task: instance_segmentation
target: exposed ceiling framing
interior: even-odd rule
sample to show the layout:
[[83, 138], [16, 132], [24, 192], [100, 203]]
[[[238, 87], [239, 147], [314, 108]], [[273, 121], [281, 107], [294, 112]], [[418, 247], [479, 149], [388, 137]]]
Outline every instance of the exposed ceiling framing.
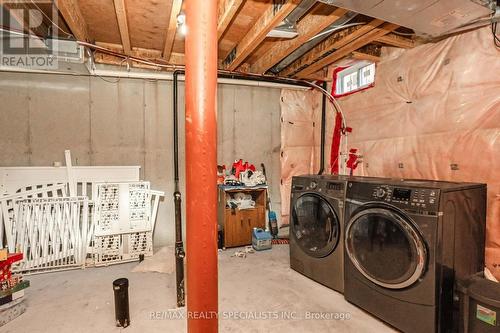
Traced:
[[121, 40], [123, 47], [124, 52], [129, 55], [131, 51], [131, 46], [129, 32], [127, 13], [125, 0], [114, 0], [114, 4], [120, 32]]
[[163, 52], [163, 58], [169, 60], [175, 40], [177, 29], [177, 17], [181, 10], [182, 4], [182, 0], [172, 0], [172, 3], [168, 28], [166, 35], [165, 45]]
[[235, 47], [228, 56], [230, 59], [225, 59], [225, 67], [229, 70], [235, 70], [259, 45], [266, 37], [267, 34], [290, 14], [299, 4], [302, 0], [289, 0], [278, 8], [274, 5], [270, 5], [254, 26], [248, 32]]
[[218, 39], [219, 41], [228, 28], [233, 19], [243, 3], [243, 0], [219, 0], [219, 13], [217, 29], [218, 33]]
[[337, 8], [334, 12], [329, 15], [324, 15], [313, 13], [308, 15], [298, 23], [297, 28], [298, 35], [296, 38], [275, 42], [275, 45], [271, 48], [251, 66], [251, 71], [254, 73], [264, 73], [296, 49], [322, 31], [343, 16], [348, 10]]
[[372, 30], [384, 23], [382, 20], [375, 19], [367, 24], [346, 29], [332, 35], [305, 54], [299, 59], [283, 70], [279, 75], [286, 76], [292, 76], [316, 62], [320, 59], [324, 58], [336, 50], [341, 48], [353, 41], [363, 36]]
[[89, 33], [87, 24], [85, 19], [82, 14], [79, 6], [77, 0], [54, 0], [56, 5], [58, 9], [75, 38], [79, 40], [86, 41], [91, 41], [92, 39]]
[[344, 46], [338, 49], [331, 54], [315, 62], [297, 73], [296, 76], [301, 77], [305, 77], [310, 74], [312, 74], [333, 63], [339, 60], [362, 47], [371, 43], [376, 39], [385, 35], [393, 31], [400, 26], [390, 23], [385, 23], [379, 28], [375, 28], [364, 34], [358, 38], [350, 42]]
[[[402, 48], [413, 48], [416, 42], [408, 36], [409, 29], [377, 19], [361, 15], [356, 16], [353, 22], [358, 25], [343, 28], [343, 24], [351, 20], [355, 13], [318, 2], [314, 6], [301, 4], [302, 0], [219, 0], [219, 13], [217, 19], [217, 38], [219, 45], [219, 66], [224, 69], [264, 74], [271, 70], [279, 76], [312, 79], [324, 79], [327, 68], [345, 58], [378, 61], [380, 56], [369, 51], [373, 47], [388, 46]], [[79, 40], [93, 43], [130, 56], [143, 58], [163, 64], [184, 65], [184, 37], [177, 26], [177, 18], [182, 9], [183, 0], [143, 0], [139, 2], [130, 0], [53, 0], [59, 11], [60, 25]], [[307, 8], [294, 26], [298, 35], [293, 39], [267, 37], [268, 33], [294, 14], [294, 8]], [[122, 65], [127, 62], [122, 58], [97, 53], [96, 61], [109, 64]], [[339, 29], [329, 30], [332, 25], [342, 25]], [[144, 65], [129, 62], [131, 66], [144, 67]], [[315, 38], [319, 34], [325, 34], [322, 39]]]

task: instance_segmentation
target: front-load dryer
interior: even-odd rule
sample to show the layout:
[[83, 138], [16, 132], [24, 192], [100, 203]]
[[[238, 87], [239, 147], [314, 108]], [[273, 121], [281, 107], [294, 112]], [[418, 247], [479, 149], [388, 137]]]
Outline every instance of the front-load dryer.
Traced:
[[345, 217], [345, 296], [347, 300], [406, 333], [453, 333], [454, 279], [467, 277], [483, 269], [484, 255], [486, 200], [486, 186], [482, 184], [473, 184], [412, 180], [382, 180], [378, 182], [349, 181], [347, 187]]

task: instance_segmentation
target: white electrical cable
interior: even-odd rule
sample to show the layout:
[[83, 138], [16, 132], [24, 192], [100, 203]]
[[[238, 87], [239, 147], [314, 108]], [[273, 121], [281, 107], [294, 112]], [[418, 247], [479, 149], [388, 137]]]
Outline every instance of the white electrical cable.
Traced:
[[360, 23], [355, 23], [345, 24], [328, 30], [321, 32], [318, 34], [310, 38], [308, 41], [310, 41], [326, 34], [330, 34], [336, 31], [341, 30], [345, 28], [367, 24], [364, 22]]

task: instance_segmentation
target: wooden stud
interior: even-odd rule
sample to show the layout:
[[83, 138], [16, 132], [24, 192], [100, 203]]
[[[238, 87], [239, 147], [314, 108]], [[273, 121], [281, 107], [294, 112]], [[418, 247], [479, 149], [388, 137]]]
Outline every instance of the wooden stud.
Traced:
[[177, 30], [177, 17], [181, 10], [182, 4], [182, 0], [173, 0], [172, 5], [169, 22], [163, 53], [163, 58], [169, 60], [171, 55], [172, 50], [174, 43]]
[[280, 8], [276, 13], [274, 7], [271, 3], [268, 8], [264, 13], [259, 20], [241, 40], [236, 47], [233, 58], [229, 63], [225, 65], [226, 69], [231, 70], [235, 70], [259, 45], [266, 37], [266, 35], [282, 21], [300, 4], [301, 0], [289, 0], [284, 4]]
[[329, 55], [322, 59], [309, 66], [296, 74], [299, 78], [315, 72], [328, 65], [348, 55], [352, 52], [372, 42], [376, 39], [382, 36], [391, 32], [399, 27], [398, 25], [390, 23], [386, 23], [379, 28], [374, 29], [353, 41]]
[[235, 15], [238, 11], [244, 2], [243, 0], [221, 0], [219, 4], [219, 15], [217, 28], [218, 32], [218, 40], [220, 40], [229, 26]]
[[352, 53], [352, 58], [356, 59], [357, 60], [365, 60], [370, 61], [376, 63], [380, 61], [382, 59], [378, 56], [362, 52], [355, 51], [353, 52]]
[[131, 50], [131, 45], [129, 31], [127, 15], [127, 11], [126, 7], [125, 0], [114, 0], [114, 5], [120, 32], [121, 39], [124, 51], [126, 54], [130, 54]]
[[411, 39], [399, 36], [397, 34], [391, 33], [384, 36], [382, 36], [376, 39], [376, 41], [385, 44], [401, 48], [403, 48], [407, 49], [415, 47], [415, 41]]
[[346, 29], [333, 34], [305, 54], [289, 66], [280, 72], [280, 76], [290, 76], [294, 74], [319, 59], [324, 57], [333, 51], [346, 45], [357, 38], [358, 38], [384, 23], [385, 22], [381, 20], [376, 19], [363, 26], [358, 26]]
[[276, 45], [268, 51], [251, 66], [251, 72], [260, 74], [264, 74], [269, 69], [287, 56], [299, 47], [339, 19], [348, 11], [341, 8], [339, 8], [329, 15], [324, 15], [311, 13], [300, 20], [297, 26], [298, 37], [292, 39], [276, 42]]
[[57, 7], [66, 22], [66, 23], [77, 40], [90, 42], [91, 40], [89, 33], [87, 25], [83, 17], [77, 1], [78, 0], [54, 0]]

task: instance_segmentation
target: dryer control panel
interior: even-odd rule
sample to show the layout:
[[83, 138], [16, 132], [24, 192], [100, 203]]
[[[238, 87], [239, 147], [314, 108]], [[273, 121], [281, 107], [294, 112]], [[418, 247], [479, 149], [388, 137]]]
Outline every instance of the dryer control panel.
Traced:
[[432, 211], [437, 210], [439, 190], [435, 189], [406, 187], [402, 186], [384, 185], [376, 185], [374, 184], [372, 188], [371, 199], [378, 201], [383, 201], [405, 209], [416, 210], [423, 210]]

